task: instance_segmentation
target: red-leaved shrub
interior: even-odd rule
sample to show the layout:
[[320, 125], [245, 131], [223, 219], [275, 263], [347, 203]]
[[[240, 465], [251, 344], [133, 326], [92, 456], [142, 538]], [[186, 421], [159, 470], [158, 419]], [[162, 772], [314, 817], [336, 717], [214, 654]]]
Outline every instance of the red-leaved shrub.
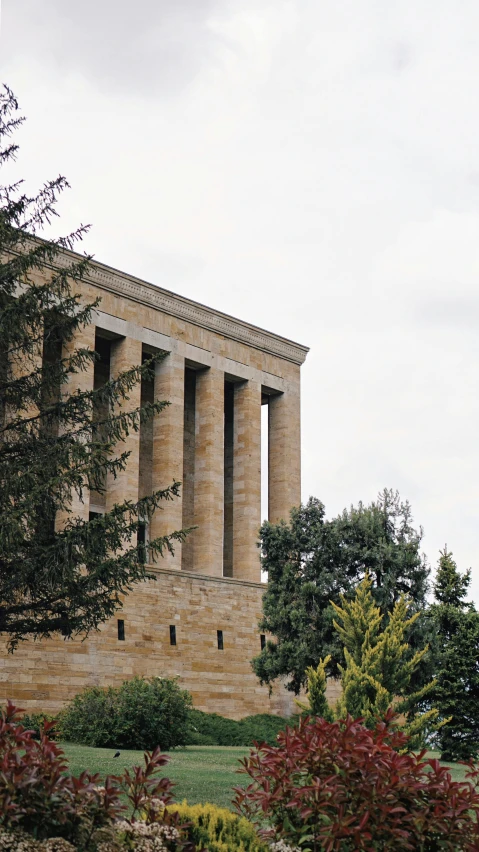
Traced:
[[417, 754], [399, 753], [407, 747], [407, 737], [394, 727], [395, 716], [391, 711], [372, 731], [351, 718], [332, 723], [319, 718], [303, 718], [297, 728], [288, 728], [279, 734], [277, 746], [259, 744], [241, 763], [252, 781], [246, 789], [236, 787], [235, 806], [241, 814], [262, 824], [262, 836], [302, 850], [326, 850], [330, 852], [356, 850], [411, 850], [415, 852], [479, 850], [479, 794], [477, 790], [479, 770], [470, 763], [465, 782], [453, 782], [449, 771], [434, 760], [425, 758], [425, 750]]
[[[136, 824], [140, 835], [145, 833], [145, 826], [157, 824], [165, 827], [163, 834], [164, 848], [193, 851], [195, 847], [187, 841], [177, 814], [166, 809], [172, 802], [172, 782], [167, 778], [158, 776], [158, 770], [168, 762], [168, 757], [161, 754], [159, 749], [145, 753], [145, 767], [137, 766], [119, 776], [108, 776], [100, 787], [100, 775], [83, 772], [78, 778], [67, 774], [68, 767], [62, 750], [48, 735], [53, 723], [46, 722], [38, 740], [21, 725], [21, 712], [10, 701], [0, 719], [0, 826], [11, 831], [20, 831], [40, 840], [46, 838], [63, 838], [86, 852], [97, 849], [100, 843], [112, 839], [114, 846], [123, 839], [129, 848], [134, 848], [130, 835], [135, 835]], [[129, 804], [123, 804], [120, 796], [124, 796]]]

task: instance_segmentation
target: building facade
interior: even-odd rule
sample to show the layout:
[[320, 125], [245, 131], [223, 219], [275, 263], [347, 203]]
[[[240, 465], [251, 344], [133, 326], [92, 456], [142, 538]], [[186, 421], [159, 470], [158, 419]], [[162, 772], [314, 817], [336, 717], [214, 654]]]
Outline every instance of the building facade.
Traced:
[[155, 367], [155, 378], [133, 388], [128, 404], [133, 408], [152, 400], [167, 400], [171, 404], [123, 442], [130, 454], [126, 470], [107, 483], [105, 493], [91, 493], [82, 503], [75, 497], [73, 511], [86, 519], [128, 498], [134, 501], [177, 480], [182, 483], [180, 496], [156, 511], [144, 536], [153, 538], [178, 529], [196, 526], [184, 543], [153, 565], [156, 579], [136, 585], [115, 617], [84, 641], [56, 639], [24, 643], [13, 655], [2, 654], [0, 665], [1, 700], [9, 697], [27, 709], [55, 712], [81, 689], [93, 685], [116, 685], [131, 676], [178, 676], [181, 685], [191, 691], [195, 707], [235, 718], [258, 712], [290, 712], [291, 696], [280, 686], [269, 696], [267, 688], [260, 686], [249, 664], [264, 640], [258, 630], [263, 590], [257, 541], [261, 518], [261, 406], [268, 407], [268, 513], [270, 521], [288, 520], [290, 508], [300, 503], [300, 370], [308, 348], [95, 262], [86, 280], [76, 287], [87, 301], [102, 298], [91, 325], [81, 330], [73, 344], [97, 350], [101, 360], [71, 379], [73, 387], [94, 388], [157, 351], [166, 355]]

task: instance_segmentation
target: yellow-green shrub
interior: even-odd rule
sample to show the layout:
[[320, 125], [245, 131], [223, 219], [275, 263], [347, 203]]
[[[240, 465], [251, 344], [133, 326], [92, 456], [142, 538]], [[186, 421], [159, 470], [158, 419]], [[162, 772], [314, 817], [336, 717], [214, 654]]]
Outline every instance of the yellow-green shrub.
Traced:
[[200, 848], [204, 848], [211, 852], [268, 852], [268, 846], [260, 840], [252, 823], [245, 818], [236, 815], [228, 810], [209, 803], [205, 804], [189, 805], [184, 801], [181, 805], [175, 805], [169, 808], [179, 812], [181, 822], [190, 822], [192, 827], [188, 830], [191, 840]]

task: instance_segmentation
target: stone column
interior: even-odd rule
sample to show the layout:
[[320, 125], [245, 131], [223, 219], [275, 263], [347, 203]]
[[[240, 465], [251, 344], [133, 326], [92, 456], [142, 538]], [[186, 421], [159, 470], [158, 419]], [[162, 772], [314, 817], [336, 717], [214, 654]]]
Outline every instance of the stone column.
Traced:
[[196, 386], [195, 494], [195, 504], [194, 519], [198, 528], [194, 533], [194, 570], [199, 573], [216, 576], [223, 576], [224, 487], [224, 372], [212, 367], [197, 373]]
[[[43, 359], [43, 352], [44, 346], [42, 336], [42, 328], [37, 328], [36, 333], [38, 338], [31, 352], [18, 351], [11, 355], [5, 354], [3, 363], [1, 365], [5, 380], [14, 381], [22, 379], [42, 369]], [[37, 417], [39, 410], [38, 406], [32, 402], [26, 404], [22, 398], [25, 408], [19, 409], [21, 392], [18, 390], [18, 405], [8, 405], [2, 415], [4, 416], [6, 423], [11, 423], [17, 420], [33, 418]], [[31, 428], [36, 429], [36, 424]]]
[[[95, 361], [90, 361], [84, 370], [70, 374], [61, 391], [63, 396], [70, 396], [78, 390], [82, 392], [92, 391], [94, 387], [94, 379]], [[89, 517], [90, 494], [87, 488], [84, 488], [81, 499], [76, 491], [72, 492], [70, 507], [71, 512], [61, 511], [57, 513], [56, 524], [60, 530], [69, 518], [78, 517], [87, 522]], [[84, 349], [95, 350], [95, 325], [91, 324], [78, 329], [71, 340], [63, 345], [62, 357], [66, 358], [75, 354], [75, 350]]]
[[261, 520], [261, 385], [253, 380], [235, 386], [234, 397], [234, 452], [233, 475], [233, 577], [256, 582], [261, 582], [261, 570], [258, 543]]
[[283, 519], [288, 523], [291, 507], [300, 505], [301, 497], [300, 411], [300, 402], [299, 385], [269, 399], [268, 414], [268, 514], [270, 523], [276, 523]]
[[[171, 403], [153, 418], [153, 430], [152, 491], [164, 489], [176, 481], [183, 481], [184, 405], [185, 369], [184, 358], [174, 353], [169, 353], [164, 360], [155, 366], [154, 401], [167, 401]], [[182, 489], [179, 496], [171, 500], [165, 500], [152, 516], [150, 527], [150, 540], [162, 536], [182, 528]], [[159, 567], [169, 567], [181, 570], [181, 543], [174, 543], [174, 557], [166, 551], [163, 558], [158, 561]]]
[[[120, 504], [127, 500], [138, 502], [139, 484], [139, 457], [140, 433], [132, 429], [123, 441], [117, 443], [114, 450], [115, 455], [119, 455], [124, 452], [130, 452], [125, 469], [117, 473], [116, 479], [109, 473], [107, 477], [106, 500], [106, 511], [110, 511], [115, 504]], [[122, 372], [141, 364], [142, 354], [142, 342], [131, 338], [123, 338], [112, 342], [111, 346], [110, 369], [110, 376], [112, 380]], [[125, 411], [131, 411], [141, 406], [141, 385], [139, 381], [128, 393], [129, 399], [121, 402], [121, 409]]]

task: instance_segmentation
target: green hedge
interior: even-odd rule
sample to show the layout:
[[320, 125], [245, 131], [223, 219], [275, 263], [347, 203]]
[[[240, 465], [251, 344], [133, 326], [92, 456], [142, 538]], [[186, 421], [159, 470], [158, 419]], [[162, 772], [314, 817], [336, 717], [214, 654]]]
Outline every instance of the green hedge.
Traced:
[[208, 713], [195, 709], [190, 709], [188, 719], [188, 729], [187, 744], [194, 745], [249, 746], [255, 741], [267, 743], [271, 745], [275, 743], [277, 734], [288, 725], [295, 724], [295, 720], [266, 714], [260, 714], [249, 716], [237, 721], [223, 717], [215, 713]]
[[66, 740], [89, 746], [99, 747], [152, 750], [158, 746], [164, 751], [187, 743], [188, 716], [191, 705], [191, 697], [188, 692], [180, 688], [176, 679], [155, 677], [150, 679], [136, 677], [123, 683], [120, 687], [102, 689], [98, 687], [87, 689], [76, 696], [60, 715], [61, 736]]
[[[278, 733], [288, 725], [295, 725], [297, 720], [266, 714], [252, 715], [236, 721], [214, 713], [208, 713], [192, 708], [190, 694], [179, 687], [175, 678], [142, 679], [137, 677], [125, 682], [118, 688], [90, 688], [78, 694], [60, 714], [58, 724], [50, 735], [86, 746], [114, 748], [153, 749], [158, 745], [164, 751], [178, 746], [191, 745], [250, 746], [255, 742], [265, 742], [274, 746]], [[26, 726], [34, 730], [37, 737], [45, 714], [40, 713], [25, 717]]]

